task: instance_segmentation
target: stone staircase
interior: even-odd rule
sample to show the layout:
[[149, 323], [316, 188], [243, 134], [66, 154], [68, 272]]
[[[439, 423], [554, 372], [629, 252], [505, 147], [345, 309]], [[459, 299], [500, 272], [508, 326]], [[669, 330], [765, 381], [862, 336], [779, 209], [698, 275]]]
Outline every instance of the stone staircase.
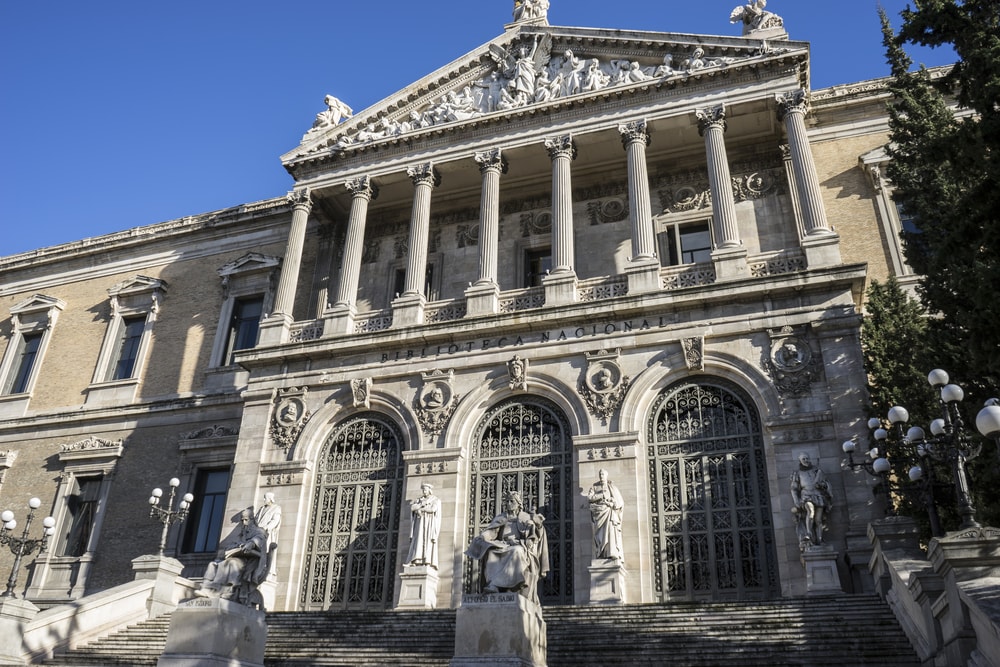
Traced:
[[[674, 667], [831, 667], [917, 667], [921, 664], [888, 607], [875, 596], [830, 596], [750, 602], [610, 606], [548, 607], [544, 611], [548, 632], [548, 667]], [[335, 666], [344, 667], [447, 667], [454, 649], [455, 610], [430, 611], [352, 612], [274, 612], [267, 614], [268, 634], [265, 667]], [[164, 616], [129, 627], [113, 635], [48, 660], [42, 664], [69, 667], [125, 665], [153, 667], [164, 648], [169, 616]]]

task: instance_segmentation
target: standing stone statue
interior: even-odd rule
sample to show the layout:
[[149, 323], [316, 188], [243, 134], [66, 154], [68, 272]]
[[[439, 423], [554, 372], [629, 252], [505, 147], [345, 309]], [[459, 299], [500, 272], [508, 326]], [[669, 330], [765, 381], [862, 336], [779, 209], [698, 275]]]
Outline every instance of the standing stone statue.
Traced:
[[410, 503], [412, 521], [410, 536], [411, 542], [405, 565], [426, 565], [438, 569], [438, 539], [441, 523], [441, 500], [433, 495], [433, 486], [429, 483], [422, 483], [421, 488], [422, 496]]
[[276, 552], [278, 544], [278, 534], [282, 518], [282, 507], [274, 502], [274, 495], [271, 491], [264, 494], [264, 503], [257, 511], [255, 518], [256, 523], [266, 535], [266, 549], [267, 571], [268, 575], [276, 574]]
[[622, 523], [624, 503], [621, 493], [610, 480], [606, 470], [600, 469], [599, 478], [591, 487], [588, 493], [594, 536], [594, 559], [616, 560], [620, 563], [624, 563], [624, 554], [622, 538]]
[[479, 535], [475, 537], [466, 552], [466, 556], [480, 561], [480, 591], [485, 594], [512, 591], [538, 604], [538, 582], [549, 572], [549, 558], [546, 533], [544, 526], [544, 517], [524, 511], [521, 493], [509, 491], [504, 498], [504, 511], [496, 516]]
[[216, 558], [207, 567], [202, 584], [196, 595], [203, 597], [218, 597], [253, 607], [262, 607], [262, 601], [257, 587], [267, 577], [266, 549], [267, 535], [255, 522], [253, 507], [241, 511], [232, 521], [240, 523], [219, 543]]
[[832, 506], [832, 496], [823, 471], [814, 465], [807, 452], [801, 452], [798, 457], [799, 469], [791, 475], [791, 493], [793, 500], [792, 512], [796, 519], [800, 548], [805, 548], [822, 544], [827, 512]]

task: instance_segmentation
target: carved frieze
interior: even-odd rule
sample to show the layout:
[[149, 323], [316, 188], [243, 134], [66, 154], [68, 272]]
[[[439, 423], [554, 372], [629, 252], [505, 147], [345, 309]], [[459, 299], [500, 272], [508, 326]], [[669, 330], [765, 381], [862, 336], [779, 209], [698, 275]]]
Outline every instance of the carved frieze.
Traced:
[[446, 373], [441, 370], [421, 374], [423, 383], [414, 401], [414, 408], [422, 431], [429, 436], [436, 436], [443, 431], [455, 410], [458, 404], [458, 397], [453, 390], [454, 371], [450, 370]]
[[624, 374], [620, 366], [620, 349], [609, 351], [602, 350], [586, 354], [588, 364], [579, 386], [579, 392], [591, 413], [600, 418], [605, 425], [610, 418], [619, 408], [630, 383], [630, 378]]
[[276, 397], [275, 406], [270, 426], [270, 435], [275, 445], [287, 451], [294, 445], [298, 437], [311, 415], [307, 408], [305, 400], [307, 388], [293, 388], [279, 389]]

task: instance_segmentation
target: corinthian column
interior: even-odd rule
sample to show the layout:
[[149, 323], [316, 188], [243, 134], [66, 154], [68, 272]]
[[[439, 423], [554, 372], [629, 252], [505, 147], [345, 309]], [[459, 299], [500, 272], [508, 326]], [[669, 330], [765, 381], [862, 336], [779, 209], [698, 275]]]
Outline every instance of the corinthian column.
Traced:
[[791, 92], [774, 96], [778, 106], [778, 119], [783, 122], [788, 140], [788, 148], [793, 174], [793, 187], [802, 214], [805, 236], [801, 244], [806, 255], [807, 263], [810, 267], [828, 266], [840, 264], [839, 238], [828, 224], [822, 199], [819, 179], [811, 151], [805, 124], [807, 110], [805, 90]]
[[497, 285], [497, 266], [499, 227], [499, 196], [500, 176], [507, 172], [508, 165], [499, 147], [490, 150], [476, 153], [475, 160], [479, 164], [482, 177], [479, 237], [479, 262], [480, 276], [476, 284]]
[[572, 197], [571, 184], [571, 162], [576, 158], [576, 147], [570, 135], [560, 137], [545, 139], [545, 145], [551, 159], [553, 168], [552, 177], [552, 260], [553, 268], [551, 274], [574, 273]]
[[645, 150], [651, 141], [645, 120], [619, 125], [618, 129], [626, 152], [628, 175], [629, 207], [630, 218], [632, 222], [632, 261], [655, 258], [654, 233], [652, 221], [649, 185]]
[[296, 288], [299, 273], [308, 217], [312, 207], [312, 202], [309, 188], [290, 192], [286, 197], [293, 206], [293, 214], [275, 298], [273, 312], [262, 322], [258, 340], [262, 344], [272, 344], [281, 343], [287, 340], [289, 326], [292, 322]]
[[340, 277], [334, 305], [339, 308], [355, 309], [362, 254], [365, 228], [369, 203], [378, 196], [378, 189], [367, 175], [346, 183], [345, 187], [353, 194], [343, 258], [340, 271]]
[[423, 307], [426, 301], [425, 293], [430, 217], [431, 196], [433, 188], [440, 184], [440, 176], [431, 163], [426, 163], [407, 168], [407, 173], [414, 185], [415, 190], [410, 224], [407, 262], [403, 293], [393, 303], [393, 326], [397, 327], [423, 323]]
[[714, 108], [697, 110], [699, 133], [704, 136], [708, 166], [708, 174], [713, 206], [713, 218], [716, 234], [716, 247], [721, 248], [739, 247], [741, 244], [737, 222], [734, 198], [724, 139], [726, 124], [724, 107], [720, 105]]

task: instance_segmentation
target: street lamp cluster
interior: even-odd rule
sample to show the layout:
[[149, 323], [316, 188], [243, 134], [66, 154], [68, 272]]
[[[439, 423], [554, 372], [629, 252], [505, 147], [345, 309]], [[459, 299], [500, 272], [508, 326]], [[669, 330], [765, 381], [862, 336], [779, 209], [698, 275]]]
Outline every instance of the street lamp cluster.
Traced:
[[[853, 455], [856, 447], [853, 441], [844, 442], [843, 449], [848, 456], [847, 465], [852, 469], [863, 468], [870, 473], [882, 478], [887, 494], [891, 494], [890, 457], [901, 462], [912, 461], [916, 463], [907, 471], [912, 486], [899, 488], [904, 492], [916, 492], [927, 509], [932, 533], [936, 536], [943, 535], [934, 499], [933, 489], [936, 483], [933, 462], [947, 464], [951, 469], [961, 523], [960, 529], [979, 527], [970, 493], [966, 464], [980, 454], [982, 444], [969, 438], [958, 405], [965, 397], [963, 389], [959, 385], [951, 383], [948, 373], [936, 368], [928, 376], [929, 384], [940, 392], [941, 417], [932, 421], [929, 426], [930, 436], [919, 426], [905, 427], [909, 419], [909, 411], [903, 406], [894, 406], [888, 412], [889, 429], [885, 429], [880, 418], [872, 418], [868, 423], [874, 443], [869, 452], [869, 461], [854, 462]], [[989, 399], [976, 418], [977, 430], [986, 438], [996, 440], [1000, 447], [1000, 399]], [[892, 512], [890, 497], [887, 512]]]
[[9, 509], [0, 513], [0, 520], [2, 524], [0, 528], [0, 545], [7, 545], [15, 557], [14, 565], [10, 574], [5, 592], [0, 597], [16, 597], [15, 590], [22, 559], [25, 555], [29, 555], [37, 549], [41, 551], [45, 546], [48, 539], [55, 531], [55, 519], [50, 516], [44, 518], [42, 523], [43, 529], [41, 538], [28, 538], [30, 528], [35, 512], [41, 505], [41, 499], [34, 497], [29, 500], [29, 511], [20, 537], [15, 535], [14, 531], [18, 525], [13, 512]]
[[163, 524], [159, 548], [159, 556], [163, 557], [170, 525], [175, 522], [182, 522], [187, 518], [194, 496], [190, 493], [185, 494], [182, 498], [177, 510], [173, 509], [177, 488], [180, 484], [180, 480], [172, 477], [169, 481], [170, 491], [166, 508], [160, 507], [160, 501], [163, 495], [163, 490], [157, 487], [153, 489], [149, 499], [150, 509], [150, 517], [156, 519]]

